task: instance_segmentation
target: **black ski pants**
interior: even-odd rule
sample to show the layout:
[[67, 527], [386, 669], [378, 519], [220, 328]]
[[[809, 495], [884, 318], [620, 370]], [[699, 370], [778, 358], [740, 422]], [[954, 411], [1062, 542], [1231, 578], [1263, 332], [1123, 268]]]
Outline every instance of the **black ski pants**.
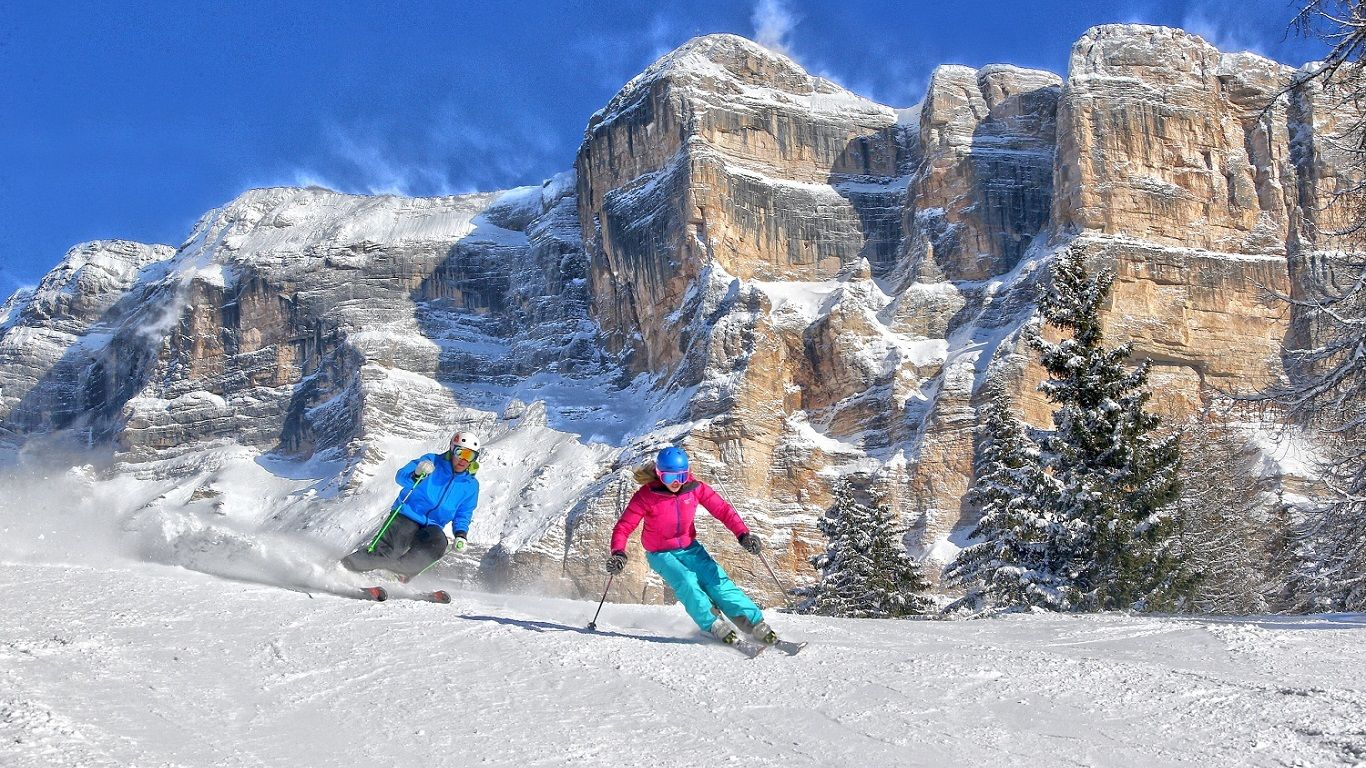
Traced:
[[367, 552], [368, 546], [373, 537], [366, 539], [362, 546], [342, 560], [343, 567], [358, 572], [386, 569], [407, 577], [415, 576], [431, 566], [445, 554], [448, 544], [443, 528], [435, 525], [422, 525], [403, 515], [398, 515], [378, 542], [373, 552]]

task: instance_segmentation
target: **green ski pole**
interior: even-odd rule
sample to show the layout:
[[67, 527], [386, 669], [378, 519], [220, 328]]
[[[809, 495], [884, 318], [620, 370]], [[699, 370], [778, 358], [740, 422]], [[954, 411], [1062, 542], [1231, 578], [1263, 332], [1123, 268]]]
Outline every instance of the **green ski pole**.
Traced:
[[426, 474], [416, 476], [414, 484], [399, 500], [393, 508], [387, 520], [376, 535], [367, 546], [366, 552], [372, 554], [380, 541], [391, 525], [397, 517], [401, 508], [411, 494], [417, 487], [427, 476]]

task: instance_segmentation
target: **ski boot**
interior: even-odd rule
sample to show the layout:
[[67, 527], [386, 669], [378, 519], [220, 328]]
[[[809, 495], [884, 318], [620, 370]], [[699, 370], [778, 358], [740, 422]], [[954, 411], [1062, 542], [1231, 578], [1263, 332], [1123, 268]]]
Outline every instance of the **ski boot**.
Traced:
[[734, 627], [723, 619], [716, 619], [708, 630], [710, 635], [724, 644], [738, 651], [751, 659], [755, 658], [764, 650], [766, 646], [741, 637]]
[[709, 632], [714, 638], [728, 645], [735, 645], [739, 640], [739, 636], [734, 627], [724, 620], [718, 619], [710, 627]]
[[761, 621], [750, 628], [749, 633], [756, 641], [766, 645], [773, 645], [779, 642], [779, 638], [775, 631], [765, 621]]
[[736, 626], [751, 636], [756, 641], [765, 645], [772, 645], [778, 642], [779, 638], [775, 631], [762, 619], [757, 623], [752, 623], [743, 616], [731, 617]]

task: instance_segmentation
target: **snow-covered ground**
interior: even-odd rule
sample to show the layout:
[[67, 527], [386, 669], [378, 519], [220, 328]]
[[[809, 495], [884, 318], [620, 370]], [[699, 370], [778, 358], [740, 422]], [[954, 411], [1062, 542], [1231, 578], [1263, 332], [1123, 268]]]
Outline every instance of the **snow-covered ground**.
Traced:
[[[782, 635], [812, 644], [796, 658], [770, 651], [752, 661], [701, 636], [678, 606], [606, 605], [594, 634], [585, 628], [597, 604], [536, 596], [476, 594], [445, 580], [463, 569], [434, 570], [427, 585], [455, 592], [452, 605], [396, 600], [381, 604], [340, 597], [366, 582], [334, 563], [392, 496], [387, 486], [346, 498], [313, 490], [307, 471], [297, 477], [232, 459], [238, 447], [186, 457], [250, 504], [194, 498], [201, 481], [183, 483], [127, 472], [99, 482], [93, 469], [30, 456], [24, 471], [0, 479], [0, 768], [271, 766], [414, 766], [782, 766], [1265, 766], [1366, 764], [1366, 615], [1223, 618], [1025, 615], [978, 621], [872, 621], [769, 614]], [[315, 505], [315, 515], [289, 515], [296, 505]], [[390, 446], [388, 453], [411, 456], [414, 446]]]
[[396, 600], [378, 604], [114, 557], [84, 556], [0, 561], [0, 764], [8, 768], [84, 766], [624, 766], [1256, 766], [1360, 764], [1366, 761], [1366, 615], [1216, 619], [1033, 615], [978, 621], [878, 621], [771, 615], [783, 635], [812, 643], [796, 658], [770, 651], [753, 661], [699, 637], [679, 608], [607, 604], [594, 633], [585, 629], [596, 604], [525, 596], [458, 593], [452, 605]]

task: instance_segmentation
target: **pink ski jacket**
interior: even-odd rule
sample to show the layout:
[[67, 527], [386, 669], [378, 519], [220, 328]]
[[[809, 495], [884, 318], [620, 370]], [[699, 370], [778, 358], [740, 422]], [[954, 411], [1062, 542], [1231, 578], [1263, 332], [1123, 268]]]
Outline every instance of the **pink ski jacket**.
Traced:
[[641, 542], [646, 551], [654, 552], [684, 548], [693, 544], [696, 537], [694, 517], [699, 504], [738, 537], [748, 533], [748, 529], [736, 510], [708, 485], [689, 476], [689, 480], [683, 485], [678, 494], [672, 493], [656, 479], [638, 489], [629, 502], [614, 528], [611, 540], [611, 552], [625, 552], [628, 537], [644, 520]]

